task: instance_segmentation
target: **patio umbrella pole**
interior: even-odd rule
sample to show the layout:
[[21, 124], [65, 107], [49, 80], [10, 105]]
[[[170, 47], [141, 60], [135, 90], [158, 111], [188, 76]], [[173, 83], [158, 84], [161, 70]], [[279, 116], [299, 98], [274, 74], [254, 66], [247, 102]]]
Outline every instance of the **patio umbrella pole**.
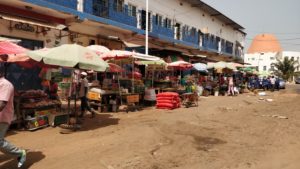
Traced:
[[152, 71], [152, 89], [154, 86], [154, 68]]
[[120, 99], [120, 103], [122, 106], [122, 101], [121, 88], [119, 76], [119, 74], [117, 71], [117, 77], [119, 90]]
[[134, 93], [134, 59], [132, 59], [132, 93]]

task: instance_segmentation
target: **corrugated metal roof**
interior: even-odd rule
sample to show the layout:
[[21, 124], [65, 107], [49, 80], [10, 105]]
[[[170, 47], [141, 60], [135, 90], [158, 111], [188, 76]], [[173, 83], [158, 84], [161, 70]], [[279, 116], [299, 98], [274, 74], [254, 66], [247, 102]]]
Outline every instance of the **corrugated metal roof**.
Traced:
[[243, 32], [244, 31], [240, 30], [245, 28], [243, 27], [239, 24], [234, 21], [217, 10], [204, 2], [200, 0], [186, 0], [186, 2], [190, 3], [192, 7], [197, 7], [202, 10], [206, 12], [212, 16], [213, 16], [225, 23], [225, 24], [233, 27], [234, 28]]

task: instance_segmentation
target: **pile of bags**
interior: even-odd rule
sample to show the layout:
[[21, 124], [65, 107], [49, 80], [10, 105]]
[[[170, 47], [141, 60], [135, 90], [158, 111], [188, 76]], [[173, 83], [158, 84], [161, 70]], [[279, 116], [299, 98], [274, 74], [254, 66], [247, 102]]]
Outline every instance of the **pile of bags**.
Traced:
[[156, 108], [161, 109], [175, 109], [180, 107], [180, 98], [178, 93], [170, 92], [163, 92], [165, 93], [160, 93], [156, 95], [157, 101]]

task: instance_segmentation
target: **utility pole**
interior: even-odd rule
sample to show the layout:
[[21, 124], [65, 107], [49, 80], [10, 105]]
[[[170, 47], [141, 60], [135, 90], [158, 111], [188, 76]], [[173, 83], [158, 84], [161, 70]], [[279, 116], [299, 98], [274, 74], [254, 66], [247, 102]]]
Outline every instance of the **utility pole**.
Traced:
[[146, 30], [145, 37], [145, 54], [148, 55], [148, 49], [149, 51], [148, 46], [149, 31], [149, 3], [148, 1], [150, 0], [146, 0], [146, 28], [145, 32]]

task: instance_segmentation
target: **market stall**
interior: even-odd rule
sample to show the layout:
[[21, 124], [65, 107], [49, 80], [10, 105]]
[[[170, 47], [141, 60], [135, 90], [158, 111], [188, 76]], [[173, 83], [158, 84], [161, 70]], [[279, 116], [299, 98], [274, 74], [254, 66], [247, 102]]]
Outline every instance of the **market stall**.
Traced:
[[[38, 62], [44, 63], [44, 64], [70, 68], [80, 69], [87, 70], [92, 70], [102, 72], [108, 68], [108, 64], [101, 59], [96, 53], [85, 47], [75, 44], [66, 44], [58, 47], [52, 48], [48, 50], [40, 50], [27, 52], [27, 55], [32, 59]], [[70, 83], [69, 101], [68, 105], [70, 105], [70, 98], [73, 98], [75, 107], [74, 112], [71, 112], [70, 106], [68, 112], [75, 115], [76, 121], [78, 121], [77, 117], [78, 115], [76, 110], [77, 100], [77, 94], [76, 85], [78, 82], [78, 78], [72, 75], [71, 85]]]
[[[103, 60], [107, 60], [108, 62], [119, 66], [124, 71], [118, 72], [111, 71], [102, 74], [103, 78], [101, 81], [101, 87], [103, 99], [103, 111], [109, 110], [107, 107], [113, 107], [116, 103], [118, 108], [121, 104], [132, 105], [136, 106], [140, 105], [140, 101], [142, 101], [145, 90], [144, 79], [141, 77], [143, 76], [140, 69], [136, 64], [136, 61], [156, 61], [160, 60], [158, 57], [147, 55], [142, 54], [134, 52], [117, 50], [111, 50], [100, 55]], [[98, 52], [102, 54], [102, 48], [100, 45]], [[97, 51], [95, 46], [94, 48], [96, 52]], [[111, 104], [107, 106], [107, 103]]]

